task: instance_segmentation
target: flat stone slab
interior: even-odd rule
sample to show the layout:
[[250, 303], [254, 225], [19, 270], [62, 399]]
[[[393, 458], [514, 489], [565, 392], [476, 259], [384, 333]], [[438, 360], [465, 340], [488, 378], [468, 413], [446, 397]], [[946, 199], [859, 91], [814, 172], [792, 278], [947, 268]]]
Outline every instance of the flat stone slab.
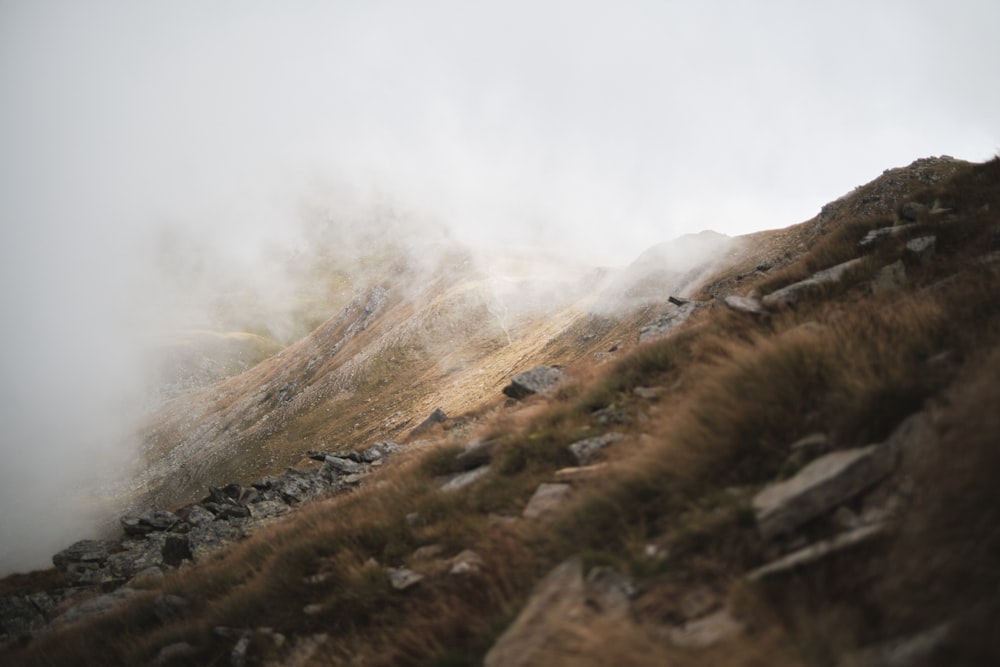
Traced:
[[554, 509], [566, 499], [572, 490], [572, 486], [564, 483], [541, 483], [523, 511], [522, 516], [527, 519], [535, 519]]
[[444, 481], [441, 487], [441, 491], [446, 492], [453, 492], [466, 487], [484, 477], [490, 472], [491, 468], [487, 465], [462, 473], [450, 477]]
[[390, 568], [388, 572], [390, 583], [394, 589], [401, 591], [406, 590], [415, 586], [423, 580], [423, 575], [406, 568]]
[[895, 453], [892, 448], [879, 445], [872, 445], [867, 447], [833, 452], [814, 460], [790, 479], [768, 486], [752, 499], [759, 532], [766, 539], [789, 533], [805, 523], [833, 509], [869, 487], [890, 473], [895, 463]]
[[885, 525], [880, 523], [859, 527], [836, 536], [830, 539], [821, 541], [786, 555], [749, 573], [746, 577], [751, 581], [756, 581], [787, 572], [802, 566], [819, 561], [828, 556], [862, 544], [882, 535], [885, 531]]
[[621, 433], [611, 432], [603, 435], [585, 439], [573, 443], [569, 445], [569, 449], [576, 459], [578, 464], [582, 466], [591, 463], [593, 459], [599, 451], [614, 443], [623, 439], [625, 437]]
[[760, 299], [733, 295], [725, 296], [724, 302], [726, 306], [733, 310], [754, 315], [765, 315], [769, 313], [764, 307]]
[[817, 272], [811, 277], [779, 289], [763, 297], [761, 301], [764, 306], [772, 307], [792, 306], [808, 296], [817, 292], [825, 285], [839, 282], [848, 272], [856, 267], [862, 262], [864, 258], [856, 258]]

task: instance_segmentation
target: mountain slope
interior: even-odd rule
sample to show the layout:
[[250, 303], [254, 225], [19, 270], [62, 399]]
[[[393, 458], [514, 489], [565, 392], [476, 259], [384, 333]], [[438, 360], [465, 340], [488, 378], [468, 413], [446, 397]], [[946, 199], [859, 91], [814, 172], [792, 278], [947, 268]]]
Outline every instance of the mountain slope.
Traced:
[[[680, 664], [993, 664], [1000, 653], [989, 629], [999, 622], [997, 598], [997, 418], [1000, 317], [1000, 159], [978, 166], [938, 158], [888, 172], [803, 224], [738, 240], [687, 305], [642, 308], [618, 319], [588, 313], [603, 285], [576, 291], [550, 318], [497, 320], [473, 273], [415, 292], [386, 283], [292, 348], [188, 403], [169, 405], [153, 445], [184, 442], [183, 456], [208, 470], [224, 470], [226, 457], [202, 449], [247, 456], [257, 437], [261, 451], [355, 448], [391, 433], [404, 434], [436, 404], [457, 417], [449, 430], [430, 431], [366, 477], [356, 490], [313, 503], [213, 559], [129, 586], [139, 592], [115, 610], [43, 637], [8, 655], [11, 664], [401, 664], [405, 665]], [[539, 361], [563, 362], [572, 380], [549, 396], [506, 402], [497, 394], [510, 375]], [[689, 307], [688, 320], [649, 344], [635, 345], [640, 327], [655, 315]], [[315, 412], [338, 404], [359, 410], [335, 417]], [[468, 486], [452, 490], [471, 467], [477, 476]], [[30, 590], [30, 582], [7, 582], [9, 592]], [[399, 410], [409, 423], [382, 427]], [[238, 419], [226, 439], [223, 419]], [[605, 356], [619, 339], [627, 349]]]

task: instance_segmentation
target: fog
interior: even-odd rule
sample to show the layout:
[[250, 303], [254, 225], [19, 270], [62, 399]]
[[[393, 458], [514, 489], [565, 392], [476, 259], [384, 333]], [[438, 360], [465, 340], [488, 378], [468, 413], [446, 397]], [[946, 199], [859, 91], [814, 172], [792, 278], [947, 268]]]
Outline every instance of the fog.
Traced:
[[[932, 154], [984, 161], [1000, 148], [1000, 89], [995, 84], [1000, 6], [990, 0], [837, 2], [477, 2], [194, 1], [148, 2], [0, 0], [0, 291], [3, 319], [0, 359], [0, 572], [45, 565], [52, 552], [92, 532], [95, 508], [78, 495], [126, 470], [135, 450], [129, 434], [145, 404], [144, 349], [166, 327], [193, 326], [191, 305], [229, 284], [253, 283], [279, 300], [286, 292], [278, 260], [308, 247], [316, 215], [341, 230], [345, 256], [374, 239], [452, 238], [484, 250], [521, 246], [600, 265], [623, 265], [656, 243], [705, 228], [732, 235], [805, 221], [831, 200], [889, 168]], [[201, 258], [198, 273], [186, 269], [192, 257]]]

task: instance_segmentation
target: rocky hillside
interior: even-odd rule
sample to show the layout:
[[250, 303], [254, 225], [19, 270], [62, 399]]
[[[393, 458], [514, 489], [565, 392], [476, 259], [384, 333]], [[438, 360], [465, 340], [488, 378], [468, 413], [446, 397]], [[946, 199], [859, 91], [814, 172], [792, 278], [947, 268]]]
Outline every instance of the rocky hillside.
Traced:
[[891, 171], [826, 206], [814, 220], [733, 240], [701, 234], [677, 246], [711, 245], [709, 264], [670, 264], [670, 248], [654, 248], [622, 274], [591, 274], [558, 286], [527, 281], [515, 286], [534, 307], [511, 310], [492, 279], [459, 253], [441, 253], [441, 262], [399, 267], [304, 339], [239, 375], [169, 402], [148, 426], [143, 477], [122, 495], [130, 504], [117, 533], [71, 545], [53, 558], [55, 569], [9, 577], [0, 584], [3, 664], [44, 665], [604, 665], [917, 665], [998, 664], [1000, 646], [989, 631], [1000, 623], [996, 474], [1000, 473], [1000, 349], [1000, 159], [979, 165], [934, 157]]

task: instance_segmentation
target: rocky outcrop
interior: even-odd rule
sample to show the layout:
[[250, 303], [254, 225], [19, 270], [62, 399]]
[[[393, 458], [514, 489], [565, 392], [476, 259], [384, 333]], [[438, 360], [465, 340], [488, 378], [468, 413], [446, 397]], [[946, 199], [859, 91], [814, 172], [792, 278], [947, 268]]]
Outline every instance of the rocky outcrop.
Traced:
[[676, 332], [699, 308], [702, 304], [695, 302], [689, 302], [665, 313], [652, 322], [642, 328], [639, 335], [639, 342], [644, 343], [662, 339]]
[[776, 290], [762, 298], [763, 305], [772, 308], [793, 306], [800, 301], [821, 291], [824, 286], [840, 282], [851, 271], [856, 268], [863, 262], [863, 258], [856, 258], [817, 272], [811, 277]]
[[508, 386], [503, 389], [504, 394], [515, 399], [521, 399], [534, 394], [547, 394], [568, 377], [559, 366], [538, 366], [528, 371], [515, 375]]
[[578, 465], [584, 466], [590, 464], [599, 452], [610, 445], [622, 440], [625, 437], [619, 433], [611, 432], [603, 435], [585, 439], [573, 443], [569, 445], [569, 449], [577, 461]]
[[752, 501], [760, 533], [766, 540], [789, 533], [805, 523], [829, 511], [858, 494], [889, 474], [896, 460], [891, 449], [880, 444], [862, 448], [833, 452], [813, 461], [790, 479], [767, 486]]
[[[123, 584], [135, 578], [159, 576], [186, 563], [202, 561], [306, 501], [343, 490], [360, 481], [370, 468], [401, 448], [397, 443], [383, 440], [359, 452], [309, 452], [308, 457], [324, 462], [318, 469], [310, 471], [290, 469], [278, 477], [265, 477], [247, 487], [237, 484], [210, 488], [208, 495], [200, 502], [177, 511], [153, 510], [120, 519], [124, 537], [120, 540], [81, 540], [54, 555], [52, 561], [65, 577], [68, 587], [51, 592], [0, 597], [0, 647], [22, 637], [115, 608], [137, 592]], [[57, 605], [64, 607], [73, 598], [81, 601], [59, 616], [54, 616]], [[156, 608], [166, 615], [169, 604], [178, 609], [178, 600], [165, 600]], [[93, 591], [106, 591], [95, 597]]]

